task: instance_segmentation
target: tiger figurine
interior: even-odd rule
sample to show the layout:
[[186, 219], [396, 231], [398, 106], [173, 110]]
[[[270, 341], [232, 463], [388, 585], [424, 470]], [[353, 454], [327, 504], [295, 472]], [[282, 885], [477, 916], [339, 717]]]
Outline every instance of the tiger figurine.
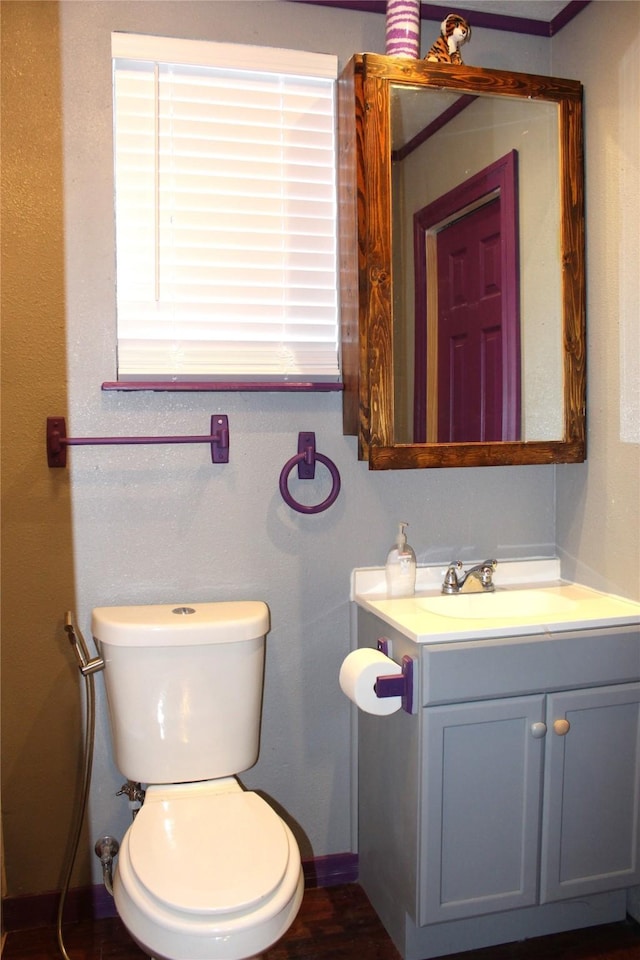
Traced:
[[450, 13], [441, 24], [441, 35], [432, 45], [424, 59], [433, 62], [443, 62], [461, 65], [463, 61], [458, 48], [470, 39], [471, 29], [467, 21], [458, 14]]

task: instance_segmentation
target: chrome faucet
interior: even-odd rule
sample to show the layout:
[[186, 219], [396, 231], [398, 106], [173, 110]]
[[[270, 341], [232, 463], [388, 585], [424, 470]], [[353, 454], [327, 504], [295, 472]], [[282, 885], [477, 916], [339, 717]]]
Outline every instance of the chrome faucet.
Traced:
[[491, 592], [495, 590], [495, 586], [493, 582], [493, 574], [497, 566], [497, 560], [487, 560], [470, 568], [468, 571], [464, 572], [462, 561], [456, 561], [449, 566], [446, 572], [442, 588], [442, 594], [452, 594], [478, 592]]

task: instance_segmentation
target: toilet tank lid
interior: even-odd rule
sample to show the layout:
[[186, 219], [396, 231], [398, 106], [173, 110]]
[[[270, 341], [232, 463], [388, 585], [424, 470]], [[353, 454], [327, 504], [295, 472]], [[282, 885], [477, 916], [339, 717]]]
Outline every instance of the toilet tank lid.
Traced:
[[130, 606], [98, 607], [92, 611], [92, 634], [97, 641], [116, 646], [182, 646], [243, 641], [254, 639], [264, 636], [269, 630], [269, 609], [264, 601], [224, 601], [205, 603], [184, 603]]

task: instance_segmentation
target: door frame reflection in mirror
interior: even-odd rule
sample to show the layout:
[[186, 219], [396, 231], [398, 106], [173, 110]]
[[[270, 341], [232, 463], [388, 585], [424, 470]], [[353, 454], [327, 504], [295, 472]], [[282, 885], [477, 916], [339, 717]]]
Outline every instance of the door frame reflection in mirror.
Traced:
[[[487, 437], [483, 428], [479, 427], [480, 436], [457, 437], [468, 441], [476, 439], [520, 440], [520, 410], [519, 264], [517, 150], [512, 151], [413, 214], [415, 311], [414, 356], [413, 443], [439, 442], [438, 422], [454, 423], [455, 417], [451, 387], [442, 390], [438, 359], [447, 349], [441, 341], [440, 318], [444, 308], [438, 292], [440, 270], [438, 244], [441, 233], [451, 227], [461, 227], [466, 220], [487, 204], [499, 201], [499, 225], [494, 249], [481, 251], [482, 267], [494, 273], [492, 288], [486, 290], [487, 304], [497, 300], [499, 315], [492, 313], [491, 336], [486, 338], [482, 330], [478, 336], [478, 349], [490, 351], [487, 341], [497, 338], [497, 365], [500, 371], [500, 383], [494, 386], [499, 400], [497, 437]], [[482, 364], [479, 388], [483, 394], [493, 388], [485, 382], [488, 362]], [[452, 284], [458, 269], [456, 262], [444, 271]], [[488, 405], [481, 396], [469, 399], [481, 411]], [[447, 409], [443, 411], [438, 396], [448, 397]], [[399, 372], [397, 364], [393, 375], [397, 379]]]
[[[339, 83], [341, 278], [343, 367], [345, 375], [344, 432], [358, 436], [358, 454], [373, 469], [397, 469], [454, 466], [480, 466], [537, 463], [579, 462], [585, 459], [585, 394], [584, 190], [582, 144], [582, 86], [577, 81], [469, 67], [400, 60], [375, 54], [356, 54], [344, 70]], [[559, 197], [563, 391], [564, 395], [564, 436], [561, 440], [447, 443], [397, 443], [394, 430], [393, 256], [391, 193], [391, 145], [390, 86], [402, 83], [475, 94], [550, 101], [558, 106], [560, 176]]]

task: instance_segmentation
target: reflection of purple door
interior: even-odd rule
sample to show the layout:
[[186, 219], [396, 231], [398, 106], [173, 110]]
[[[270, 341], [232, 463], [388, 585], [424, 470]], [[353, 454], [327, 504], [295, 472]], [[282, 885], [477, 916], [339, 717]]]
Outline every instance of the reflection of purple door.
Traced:
[[502, 295], [500, 231], [500, 199], [496, 198], [440, 230], [437, 237], [438, 285], [438, 442], [498, 441], [503, 439], [502, 410]]
[[[415, 315], [414, 418], [414, 442], [519, 441], [521, 412], [517, 152], [512, 151], [414, 213]], [[441, 321], [447, 326], [443, 335], [440, 329]]]

